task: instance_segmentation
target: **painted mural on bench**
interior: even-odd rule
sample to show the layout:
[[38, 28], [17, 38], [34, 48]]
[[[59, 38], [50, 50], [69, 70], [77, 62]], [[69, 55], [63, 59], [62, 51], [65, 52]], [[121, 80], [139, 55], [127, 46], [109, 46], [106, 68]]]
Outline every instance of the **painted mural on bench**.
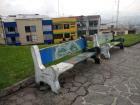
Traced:
[[75, 53], [79, 51], [80, 51], [86, 47], [85, 42], [85, 40], [81, 38], [77, 39], [77, 40], [64, 43], [56, 45], [51, 47], [45, 48], [40, 50], [40, 53], [43, 64], [47, 64], [58, 59], [62, 58], [67, 55], [69, 55], [73, 53]]
[[70, 41], [72, 42], [64, 43], [62, 44], [57, 46], [56, 48], [55, 46], [55, 59], [59, 59], [67, 55], [69, 55], [73, 53], [77, 52], [81, 50], [80, 46], [75, 42], [74, 41]]
[[111, 33], [107, 34], [97, 35], [98, 42], [99, 44], [103, 44], [108, 42], [113, 39], [113, 37]]

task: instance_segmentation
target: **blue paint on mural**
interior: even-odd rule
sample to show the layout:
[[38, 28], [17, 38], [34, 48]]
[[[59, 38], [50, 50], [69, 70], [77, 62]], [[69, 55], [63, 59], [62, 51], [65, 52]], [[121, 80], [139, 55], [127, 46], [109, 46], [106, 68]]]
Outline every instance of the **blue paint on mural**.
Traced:
[[82, 38], [76, 41], [76, 42], [80, 47], [81, 49], [85, 49], [86, 47], [86, 40]]
[[40, 53], [42, 61], [43, 64], [47, 64], [53, 61], [54, 61], [54, 49], [55, 48], [51, 47], [49, 48], [48, 48], [40, 50]]

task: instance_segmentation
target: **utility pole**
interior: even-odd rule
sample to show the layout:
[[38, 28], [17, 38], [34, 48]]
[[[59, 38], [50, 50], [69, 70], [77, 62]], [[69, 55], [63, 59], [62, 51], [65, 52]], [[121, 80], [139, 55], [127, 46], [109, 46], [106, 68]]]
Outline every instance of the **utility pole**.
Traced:
[[58, 1], [58, 18], [59, 16], [59, 0]]
[[119, 15], [119, 10], [120, 4], [120, 0], [118, 0], [117, 7], [117, 11], [116, 24], [116, 28], [118, 28]]

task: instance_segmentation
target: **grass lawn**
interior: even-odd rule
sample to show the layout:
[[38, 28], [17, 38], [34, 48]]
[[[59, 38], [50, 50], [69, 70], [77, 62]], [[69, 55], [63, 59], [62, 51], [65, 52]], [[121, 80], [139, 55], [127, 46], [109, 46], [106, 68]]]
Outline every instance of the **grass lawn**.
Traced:
[[[27, 77], [28, 77], [34, 74], [34, 70], [32, 58], [30, 48], [30, 46], [0, 46], [0, 89], [2, 89], [11, 85], [26, 78]], [[40, 48], [45, 47], [47, 47], [47, 45], [39, 45]]]
[[[28, 77], [34, 74], [34, 70], [32, 58], [30, 48], [30, 46], [0, 46], [0, 90], [11, 85]], [[140, 34], [135, 34], [137, 35], [132, 35], [116, 36], [119, 37], [123, 37], [125, 40], [125, 46], [127, 46], [140, 41]], [[71, 57], [72, 56], [66, 56], [68, 57], [64, 57], [64, 59], [61, 59], [53, 63], [55, 63], [60, 62], [65, 59], [65, 60]], [[48, 45], [39, 45], [40, 48], [44, 47], [48, 47]], [[91, 42], [88, 44], [90, 48], [91, 46], [92, 48], [92, 44]], [[74, 56], [76, 55], [71, 55]]]
[[125, 39], [124, 45], [127, 46], [129, 46], [138, 42], [140, 42], [140, 34], [130, 34], [128, 35], [118, 36], [116, 37], [121, 37]]

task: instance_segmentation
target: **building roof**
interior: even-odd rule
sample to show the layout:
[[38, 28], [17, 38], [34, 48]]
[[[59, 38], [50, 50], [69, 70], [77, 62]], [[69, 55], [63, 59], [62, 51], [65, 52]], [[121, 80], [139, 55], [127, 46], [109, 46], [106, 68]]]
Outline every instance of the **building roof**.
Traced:
[[42, 15], [36, 14], [18, 14], [17, 16], [16, 14], [16, 19], [42, 19], [44, 17]]
[[17, 17], [12, 17], [6, 16], [8, 17], [2, 17], [2, 21], [5, 22], [15, 22], [16, 18]]
[[7, 22], [15, 22], [17, 18], [18, 19], [38, 19], [47, 20], [51, 20], [48, 16], [44, 15], [34, 14], [20, 14], [16, 15], [12, 15], [0, 17], [2, 18], [2, 21]]

